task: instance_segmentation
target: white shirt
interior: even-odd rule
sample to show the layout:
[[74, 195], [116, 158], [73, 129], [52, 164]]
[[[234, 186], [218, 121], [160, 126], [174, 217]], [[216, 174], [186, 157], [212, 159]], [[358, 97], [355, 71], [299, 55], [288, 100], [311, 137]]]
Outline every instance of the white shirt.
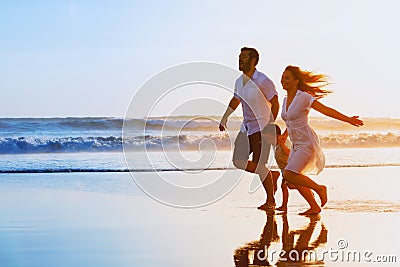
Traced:
[[243, 86], [243, 74], [237, 79], [235, 83], [234, 96], [241, 101], [243, 110], [243, 123], [241, 129], [242, 132], [246, 132], [250, 135], [260, 131], [270, 122], [272, 116], [271, 113], [271, 105], [270, 101], [273, 97], [278, 95], [273, 82], [264, 74], [256, 70], [255, 71], [251, 79]]

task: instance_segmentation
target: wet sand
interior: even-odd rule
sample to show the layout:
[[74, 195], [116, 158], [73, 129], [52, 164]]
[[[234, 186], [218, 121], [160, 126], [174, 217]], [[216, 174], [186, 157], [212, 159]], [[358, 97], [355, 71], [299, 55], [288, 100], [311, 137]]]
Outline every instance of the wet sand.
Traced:
[[[280, 252], [283, 248], [289, 251], [313, 251], [320, 256], [317, 260], [306, 260], [316, 266], [383, 266], [377, 260], [385, 260], [383, 256], [398, 263], [387, 263], [386, 266], [397, 266], [400, 261], [399, 247], [400, 203], [398, 175], [400, 167], [373, 167], [369, 168], [350, 168], [326, 169], [316, 179], [329, 187], [329, 202], [318, 217], [304, 217], [296, 214], [307, 208], [297, 192], [290, 191], [289, 209], [287, 215], [279, 214], [272, 215], [255, 209], [266, 197], [260, 189], [253, 194], [247, 193], [252, 175], [246, 175], [232, 192], [219, 201], [210, 205], [193, 209], [174, 208], [155, 201], [141, 191], [127, 173], [98, 173], [62, 174], [65, 179], [60, 183], [60, 174], [5, 174], [0, 176], [0, 266], [235, 266], [235, 258], [237, 266], [264, 266], [267, 261], [274, 266], [301, 266], [300, 263], [284, 263], [284, 257], [278, 258], [273, 252]], [[371, 251], [367, 258], [362, 256], [359, 263], [341, 258], [342, 254], [351, 251], [357, 251], [361, 254]], [[169, 172], [165, 174], [173, 179], [184, 179], [189, 174], [180, 172]], [[224, 171], [207, 171], [202, 174], [210, 179]], [[258, 251], [267, 249], [269, 257], [256, 259]], [[324, 251], [333, 252], [337, 250], [338, 257], [326, 255], [321, 262]], [[105, 188], [118, 184], [118, 191]], [[280, 190], [276, 200], [280, 205]], [[236, 176], [237, 171], [227, 171]]]

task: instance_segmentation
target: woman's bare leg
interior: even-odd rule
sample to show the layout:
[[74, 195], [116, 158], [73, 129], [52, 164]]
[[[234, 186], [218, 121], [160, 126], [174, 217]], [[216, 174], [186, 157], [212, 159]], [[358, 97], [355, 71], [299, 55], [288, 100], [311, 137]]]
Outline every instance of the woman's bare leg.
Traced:
[[285, 180], [297, 186], [301, 186], [314, 190], [319, 196], [321, 200], [321, 205], [322, 207], [326, 204], [327, 200], [327, 190], [326, 186], [318, 184], [308, 177], [304, 175], [300, 174], [294, 172], [289, 170], [285, 170], [283, 175]]
[[299, 192], [304, 198], [310, 206], [310, 207], [311, 208], [306, 211], [299, 214], [301, 215], [312, 215], [319, 214], [321, 211], [321, 209], [316, 201], [312, 192], [311, 189], [301, 186], [297, 186], [297, 188]]

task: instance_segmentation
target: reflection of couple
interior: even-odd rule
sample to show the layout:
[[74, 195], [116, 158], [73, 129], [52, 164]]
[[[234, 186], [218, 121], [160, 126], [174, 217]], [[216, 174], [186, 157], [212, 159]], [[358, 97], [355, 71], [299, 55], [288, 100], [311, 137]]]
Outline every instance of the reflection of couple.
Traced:
[[[284, 100], [281, 116], [285, 122], [290, 139], [293, 143], [286, 167], [283, 171], [283, 177], [285, 181], [293, 185], [310, 204], [310, 209], [303, 213], [307, 215], [320, 213], [320, 208], [314, 199], [313, 191], [317, 193], [323, 207], [327, 201], [327, 190], [326, 186], [318, 184], [304, 174], [321, 173], [325, 163], [324, 155], [319, 145], [319, 139], [308, 123], [308, 114], [311, 108], [327, 116], [346, 122], [355, 126], [360, 126], [364, 124], [357, 116], [349, 117], [337, 111], [322, 104], [317, 100], [330, 92], [321, 88], [326, 85], [326, 76], [305, 71], [293, 66], [288, 66], [283, 73], [281, 81], [283, 89], [287, 91], [287, 96]], [[239, 56], [239, 70], [244, 73], [236, 80], [234, 94], [225, 113], [222, 118], [219, 127], [221, 131], [226, 129], [227, 119], [241, 102], [243, 110], [243, 124], [235, 142], [233, 161], [234, 166], [259, 175], [267, 195], [266, 203], [259, 207], [260, 209], [275, 210], [275, 201], [276, 181], [281, 173], [274, 171], [270, 171], [265, 165], [268, 160], [270, 145], [263, 141], [262, 131], [268, 124], [273, 123], [277, 116], [279, 110], [278, 95], [273, 83], [267, 76], [256, 69], [259, 58], [258, 52], [253, 48], [243, 47]], [[252, 160], [247, 160], [252, 152]]]
[[314, 231], [320, 219], [319, 215], [308, 216], [310, 221], [306, 227], [296, 230], [290, 230], [288, 220], [285, 213], [282, 217], [281, 251], [274, 251], [270, 249], [272, 243], [280, 240], [277, 227], [277, 223], [273, 214], [267, 212], [267, 220], [260, 238], [260, 240], [247, 243], [246, 245], [235, 250], [234, 257], [235, 267], [246, 267], [255, 265], [260, 266], [269, 266], [273, 261], [278, 266], [292, 266], [293, 262], [297, 262], [311, 264], [323, 264], [318, 257], [320, 257], [315, 250], [321, 245], [327, 243], [327, 238], [328, 232], [322, 221], [318, 236], [311, 242]]

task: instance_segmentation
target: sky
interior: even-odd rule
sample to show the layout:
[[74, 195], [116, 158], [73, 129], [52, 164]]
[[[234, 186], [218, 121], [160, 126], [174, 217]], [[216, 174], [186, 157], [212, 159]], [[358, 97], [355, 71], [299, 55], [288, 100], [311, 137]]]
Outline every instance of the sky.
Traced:
[[[249, 1], [99, 1], [90, 0], [80, 1], [7, 1], [0, 1], [0, 113], [0, 117], [79, 117], [94, 116], [123, 117], [133, 96], [146, 81], [164, 69], [183, 63], [199, 61], [214, 62], [236, 68], [241, 46], [254, 46], [260, 51], [260, 61], [257, 68], [268, 75], [276, 85], [281, 101], [285, 94], [280, 85], [280, 77], [285, 66], [289, 64], [330, 75], [334, 93], [320, 101], [349, 115], [359, 115], [363, 117], [399, 117], [400, 82], [399, 78], [400, 46], [400, 37], [398, 33], [400, 1], [347, 0], [323, 1], [277, 1], [271, 0]], [[212, 111], [216, 115], [222, 114], [224, 110], [220, 107]], [[229, 103], [229, 96], [224, 96], [218, 100]], [[160, 106], [158, 115], [169, 113]]]

